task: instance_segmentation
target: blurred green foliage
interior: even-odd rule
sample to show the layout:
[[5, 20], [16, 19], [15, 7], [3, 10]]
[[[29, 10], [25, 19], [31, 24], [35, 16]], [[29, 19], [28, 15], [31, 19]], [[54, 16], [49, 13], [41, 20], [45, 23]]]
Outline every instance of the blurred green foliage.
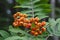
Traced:
[[27, 0], [29, 1], [25, 0], [16, 0], [16, 2], [20, 5], [17, 5], [13, 8], [21, 8], [25, 9], [19, 12], [25, 13], [29, 15], [28, 17], [32, 17], [34, 14], [34, 17], [38, 17], [42, 19], [43, 18], [48, 17], [48, 15], [51, 11], [50, 4], [48, 4], [48, 1], [50, 0], [44, 0], [46, 1], [42, 0]]
[[[35, 37], [29, 34], [27, 32], [25, 32], [25, 30], [21, 30], [20, 28], [15, 28], [11, 25], [8, 28], [6, 28], [7, 29], [7, 31], [6, 30], [0, 30], [0, 40], [45, 40], [47, 36], [51, 34], [53, 36], [53, 35], [60, 36], [60, 29], [59, 29], [60, 28], [60, 22], [59, 23], [60, 19], [58, 19], [56, 21], [54, 19], [51, 19], [50, 17], [49, 22], [48, 21], [45, 27], [47, 28], [47, 32], [43, 33], [42, 35], [39, 35], [38, 37]], [[29, 19], [31, 17], [34, 15], [34, 17], [39, 17], [41, 20], [42, 18], [48, 17], [49, 13], [51, 12], [51, 9], [50, 9], [50, 4], [48, 3], [49, 0], [16, 0], [17, 4], [13, 8], [21, 9], [22, 8], [23, 10], [19, 11], [23, 13], [25, 13], [28, 14], [29, 16], [28, 16]], [[0, 22], [2, 20], [3, 21], [7, 20], [6, 18], [1, 18]], [[58, 10], [59, 11], [59, 8], [55, 10]], [[9, 7], [10, 7], [10, 6]], [[32, 10], [33, 9], [33, 10]], [[60, 13], [60, 12], [59, 13]], [[57, 15], [58, 15], [58, 14]], [[2, 24], [3, 25], [3, 24]], [[4, 27], [5, 28], [5, 27]], [[56, 28], [56, 29], [55, 29]]]

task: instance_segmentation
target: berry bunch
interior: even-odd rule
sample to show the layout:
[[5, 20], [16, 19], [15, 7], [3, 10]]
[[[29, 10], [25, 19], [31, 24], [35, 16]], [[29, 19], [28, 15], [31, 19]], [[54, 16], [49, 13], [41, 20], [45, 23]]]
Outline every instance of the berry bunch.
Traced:
[[[17, 12], [16, 14], [13, 15], [14, 19], [13, 25], [14, 27], [23, 26], [24, 22], [28, 22], [28, 20], [26, 18], [27, 16], [26, 14], [22, 14], [23, 13]], [[26, 21], [25, 21], [26, 20]]]
[[[30, 34], [35, 35], [33, 36], [38, 36], [40, 34], [41, 35], [43, 31], [44, 33], [46, 30], [46, 28], [44, 27], [46, 23], [45, 21], [39, 22], [39, 18], [38, 17], [27, 19], [27, 15], [25, 14], [23, 14], [19, 12], [17, 12], [17, 13], [13, 15], [14, 19], [13, 26], [16, 27], [22, 26], [30, 30]], [[36, 26], [32, 26], [32, 22], [33, 24]]]
[[44, 27], [46, 23], [45, 21], [39, 22], [39, 18], [37, 16], [36, 18], [32, 18], [31, 17], [30, 22], [35, 24], [35, 26], [33, 27], [31, 27], [31, 32], [30, 33], [35, 36], [38, 36], [40, 34], [41, 36], [42, 32], [45, 32], [46, 30], [46, 28]]
[[35, 36], [41, 35], [43, 31], [44, 33], [46, 30], [46, 28], [42, 27], [43, 28], [38, 28], [38, 30], [35, 26], [35, 28], [32, 28], [30, 33]]

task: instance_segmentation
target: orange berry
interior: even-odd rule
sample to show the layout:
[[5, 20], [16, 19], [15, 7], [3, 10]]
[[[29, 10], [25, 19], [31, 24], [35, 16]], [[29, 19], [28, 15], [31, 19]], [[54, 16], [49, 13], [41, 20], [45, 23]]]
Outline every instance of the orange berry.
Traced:
[[24, 17], [20, 17], [20, 20], [23, 21], [24, 19]]
[[18, 16], [16, 14], [13, 15], [14, 19]]
[[34, 22], [36, 24], [39, 22]]
[[21, 21], [20, 17], [18, 20], [16, 17], [14, 21], [16, 21], [20, 22]]
[[16, 20], [18, 19], [14, 19], [14, 22], [18, 21]]
[[35, 21], [34, 18], [30, 18], [30, 22], [34, 22]]
[[38, 23], [39, 20], [38, 16], [37, 18], [36, 16], [35, 21], [37, 21]]
[[40, 31], [39, 27], [37, 30], [36, 28], [36, 31]]
[[34, 35], [35, 31], [33, 31], [29, 32], [33, 35]]
[[20, 14], [20, 12], [17, 12], [17, 14]]
[[40, 28], [40, 27], [36, 25], [35, 29], [36, 27], [36, 29]]
[[36, 32], [35, 31], [34, 36], [38, 36], [38, 32]]
[[23, 17], [23, 14], [19, 14], [20, 17]]
[[37, 23], [37, 26], [41, 27], [41, 23]]
[[25, 24], [26, 23], [27, 23], [31, 22], [27, 19], [24, 19]]
[[18, 17], [20, 13], [21, 12], [17, 12], [17, 13], [13, 15], [14, 19]]
[[27, 26], [31, 26], [31, 23], [28, 23]]
[[23, 24], [22, 20], [21, 22], [20, 20], [19, 25], [22, 26]]
[[37, 29], [35, 27], [30, 30], [36, 31], [35, 30]]
[[22, 15], [25, 17], [27, 17], [27, 15], [25, 14]]
[[27, 23], [23, 23], [23, 26], [26, 27]]
[[26, 28], [30, 28], [30, 26], [26, 26]]
[[13, 22], [13, 26], [15, 27], [19, 26], [18, 23], [19, 22]]
[[46, 25], [46, 22], [44, 20], [41, 24], [42, 26]]
[[43, 27], [41, 28], [42, 32], [45, 32], [46, 30], [47, 29]]
[[26, 28], [30, 28], [31, 27], [31, 23], [28, 23], [26, 26]]
[[38, 35], [39, 33], [41, 36], [42, 32], [43, 31], [38, 31]]

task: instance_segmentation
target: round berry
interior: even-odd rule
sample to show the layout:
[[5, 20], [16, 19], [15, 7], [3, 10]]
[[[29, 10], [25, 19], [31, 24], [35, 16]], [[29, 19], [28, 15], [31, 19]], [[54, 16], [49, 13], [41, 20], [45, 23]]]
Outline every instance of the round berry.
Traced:
[[39, 33], [41, 36], [42, 32], [43, 31], [38, 31], [38, 35]]
[[43, 27], [41, 28], [42, 32], [45, 32], [46, 30], [47, 29]]
[[35, 28], [30, 29], [34, 31], [37, 29]]
[[15, 27], [19, 26], [18, 23], [19, 22], [13, 22], [13, 26]]
[[34, 35], [35, 31], [31, 31], [31, 34]]
[[38, 36], [38, 32], [36, 32], [35, 31], [34, 36]]
[[41, 24], [42, 26], [46, 25], [46, 22], [44, 20]]
[[38, 16], [37, 18], [36, 16], [35, 21], [37, 21], [38, 23], [39, 20]]

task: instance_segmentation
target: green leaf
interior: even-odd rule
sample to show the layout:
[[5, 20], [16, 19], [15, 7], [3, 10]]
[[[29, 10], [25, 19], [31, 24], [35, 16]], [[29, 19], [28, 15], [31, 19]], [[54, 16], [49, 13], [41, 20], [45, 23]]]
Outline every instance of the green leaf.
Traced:
[[49, 19], [49, 23], [50, 27], [49, 25], [50, 29], [50, 32], [51, 30], [52, 34], [56, 34], [55, 33], [56, 28], [55, 30], [56, 25], [56, 21], [54, 19], [50, 18]]
[[36, 4], [35, 3], [34, 8], [41, 8], [46, 9], [50, 9], [50, 4], [45, 4], [41, 3], [43, 4]]
[[60, 32], [60, 22], [57, 27], [58, 28], [58, 32]]
[[48, 32], [51, 34], [58, 36], [60, 36], [60, 21], [59, 23], [60, 19], [57, 19], [55, 22], [55, 20], [50, 18], [49, 21], [49, 27], [47, 27]]
[[57, 32], [53, 35], [60, 36], [60, 32]]
[[49, 16], [41, 15], [36, 16], [41, 19], [48, 17]]
[[44, 4], [49, 2], [49, 0], [41, 0], [40, 3], [44, 3]]
[[34, 37], [33, 40], [46, 40], [46, 38], [41, 37], [43, 38]]
[[29, 0], [15, 0], [17, 3], [22, 4], [26, 4], [24, 3], [31, 1]]
[[41, 0], [36, 0], [32, 2], [34, 3], [32, 4], [39, 2]]
[[31, 10], [25, 10], [20, 12], [24, 13], [29, 13], [33, 11]]
[[59, 17], [56, 21], [58, 24], [60, 22], [60, 18]]
[[36, 8], [35, 7], [34, 12], [41, 12], [43, 10], [40, 8]]
[[43, 9], [42, 12], [46, 13], [50, 13], [52, 11], [49, 9]]
[[32, 36], [26, 32], [25, 31], [20, 29], [21, 28], [14, 28], [11, 26], [9, 26], [9, 31], [15, 33], [21, 33], [27, 36]]
[[[31, 13], [33, 11], [31, 10], [25, 10], [20, 12], [24, 13]], [[43, 9], [34, 9], [34, 12], [39, 12]]]
[[16, 6], [13, 8], [31, 8], [33, 7], [27, 6]]
[[26, 14], [28, 15], [28, 19], [30, 19], [32, 16], [32, 14]]
[[0, 35], [4, 38], [6, 38], [10, 36], [9, 33], [3, 30], [0, 30]]
[[42, 12], [38, 12], [34, 14], [40, 16], [42, 15], [46, 15], [47, 14]]
[[[28, 8], [28, 10], [24, 10], [20, 12], [25, 13], [31, 13], [32, 11], [32, 7], [34, 12], [34, 13], [37, 12], [41, 12], [43, 14], [42, 12], [44, 12], [44, 15], [46, 16], [41, 16], [41, 18], [43, 18], [47, 16], [45, 14], [49, 13], [50, 12], [51, 12], [50, 8], [50, 4], [48, 4], [48, 0], [42, 1], [44, 0], [31, 0], [33, 1], [29, 0], [22, 0], [24, 1], [20, 0], [20, 3], [19, 0], [16, 1], [21, 4], [19, 5], [21, 6], [17, 6], [17, 8], [21, 7], [22, 8]], [[35, 14], [33, 15], [37, 16]], [[31, 3], [32, 3], [32, 4], [31, 5]], [[33, 5], [34, 6], [32, 6], [32, 5]], [[48, 11], [48, 9], [49, 9], [49, 10]], [[39, 14], [38, 13], [38, 15], [39, 15]]]
[[49, 17], [49, 22], [52, 27], [56, 26], [56, 21], [54, 19], [50, 18]]
[[17, 36], [19, 34], [12, 32], [9, 33], [13, 36]]
[[[31, 0], [23, 0], [25, 1], [20, 0], [16, 0], [16, 2], [20, 3], [22, 5], [31, 5]], [[41, 0], [34, 0], [33, 3], [34, 4], [40, 1]]]
[[11, 26], [9, 26], [9, 31], [11, 32], [15, 32], [16, 33], [20, 32], [20, 29], [18, 28], [14, 28]]
[[60, 36], [60, 22], [58, 22], [56, 26], [56, 27], [54, 35], [59, 36]]
[[4, 38], [0, 37], [0, 40], [4, 40]]
[[50, 26], [48, 25], [47, 29], [48, 33], [52, 34], [53, 32]]
[[39, 38], [41, 39], [37, 39], [40, 40], [46, 40], [46, 38]]
[[4, 40], [27, 40], [26, 37], [14, 36], [10, 37], [9, 37]]

